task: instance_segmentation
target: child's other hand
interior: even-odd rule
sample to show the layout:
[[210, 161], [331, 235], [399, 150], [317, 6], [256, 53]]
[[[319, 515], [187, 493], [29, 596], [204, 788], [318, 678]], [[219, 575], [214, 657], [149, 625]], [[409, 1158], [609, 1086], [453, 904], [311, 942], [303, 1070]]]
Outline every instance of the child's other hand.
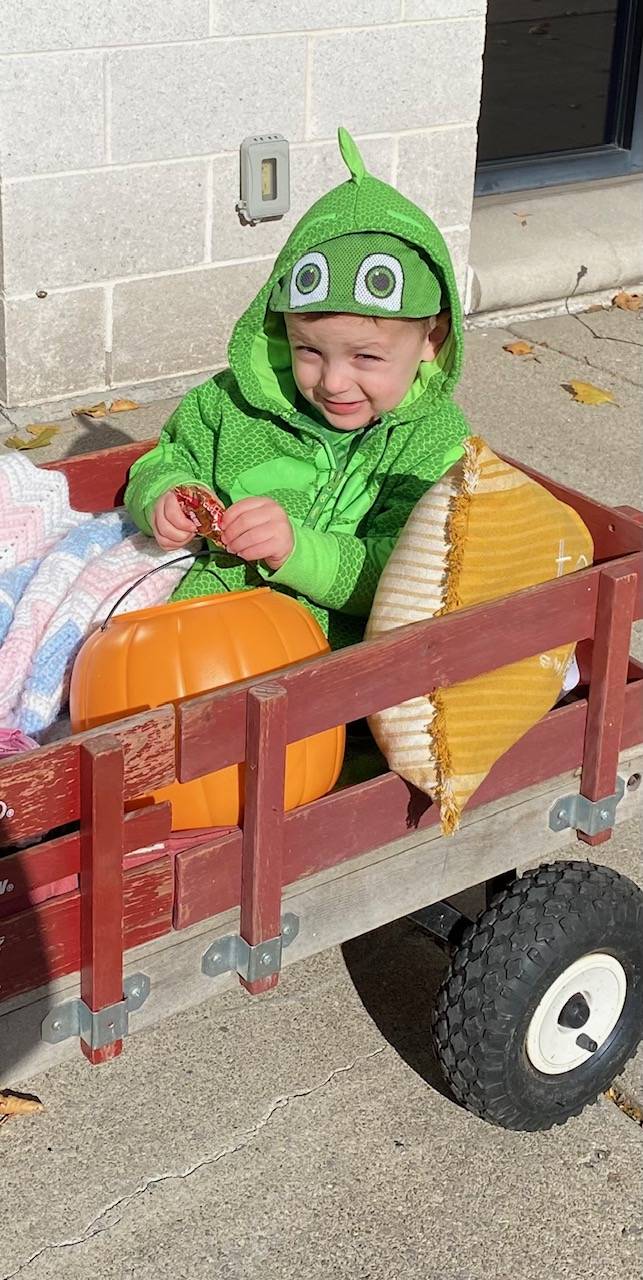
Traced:
[[283, 508], [270, 498], [254, 497], [238, 501], [226, 510], [221, 523], [222, 536], [226, 550], [246, 561], [264, 561], [271, 570], [275, 571], [281, 567], [291, 554], [294, 544], [294, 537], [289, 518]]
[[173, 550], [181, 548], [191, 541], [196, 535], [195, 527], [191, 520], [185, 515], [173, 490], [169, 490], [158, 499], [154, 507], [150, 521], [158, 545], [165, 550]]

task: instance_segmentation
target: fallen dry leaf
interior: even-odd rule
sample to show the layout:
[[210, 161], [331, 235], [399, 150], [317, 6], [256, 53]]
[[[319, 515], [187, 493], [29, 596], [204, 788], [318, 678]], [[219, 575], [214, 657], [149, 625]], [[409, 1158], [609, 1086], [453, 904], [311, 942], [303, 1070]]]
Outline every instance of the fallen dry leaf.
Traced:
[[631, 311], [639, 311], [643, 306], [643, 295], [639, 294], [629, 293], [625, 291], [619, 291], [612, 300], [612, 306], [621, 309]]
[[616, 1085], [612, 1085], [605, 1093], [604, 1096], [615, 1103], [628, 1117], [643, 1127], [643, 1107], [634, 1100], [626, 1095]]
[[109, 406], [109, 413], [115, 413], [129, 411], [138, 409], [141, 405], [137, 402], [129, 399], [118, 399], [111, 402]]
[[26, 426], [26, 431], [33, 436], [38, 436], [42, 434], [44, 430], [52, 430], [56, 432], [60, 431], [60, 423], [31, 423]]
[[93, 418], [100, 418], [107, 415], [107, 407], [105, 402], [101, 402], [91, 406], [82, 406], [71, 410], [73, 417], [85, 416]]
[[[60, 428], [52, 425], [47, 425], [39, 429], [37, 434], [33, 431], [34, 438], [30, 440], [25, 440], [18, 436], [11, 436], [6, 438], [4, 442], [8, 448], [20, 450], [29, 450], [44, 447], [50, 444], [56, 434], [59, 432]], [[31, 431], [31, 426], [26, 429]], [[37, 424], [31, 424], [32, 427]]]
[[595, 303], [586, 308], [587, 313], [593, 313], [602, 311], [606, 309], [603, 304], [599, 303]]
[[19, 1115], [30, 1114], [44, 1111], [44, 1106], [38, 1099], [30, 1098], [15, 1094], [9, 1091], [0, 1092], [0, 1116], [8, 1117], [14, 1115]]
[[530, 356], [535, 357], [533, 344], [523, 340], [519, 340], [514, 342], [503, 345], [503, 350], [515, 356]]
[[577, 380], [572, 380], [568, 383], [562, 384], [565, 390], [569, 391], [575, 401], [581, 403], [589, 405], [599, 405], [607, 403], [616, 403], [612, 393], [590, 383]]
[[521, 212], [513, 211], [515, 217], [519, 219], [522, 227], [527, 226], [527, 220], [530, 215], [528, 212]]

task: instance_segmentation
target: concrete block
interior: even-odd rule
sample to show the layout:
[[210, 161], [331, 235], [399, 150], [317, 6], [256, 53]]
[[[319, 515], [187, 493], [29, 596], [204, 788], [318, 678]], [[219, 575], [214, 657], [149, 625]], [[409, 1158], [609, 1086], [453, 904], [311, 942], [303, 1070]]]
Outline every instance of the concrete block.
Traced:
[[480, 90], [484, 24], [480, 19], [467, 23], [408, 24], [395, 27], [320, 36], [314, 39], [313, 48], [310, 131], [315, 136], [324, 137], [333, 134], [339, 122], [354, 132], [365, 132], [406, 130], [440, 124], [472, 122], [477, 119]]
[[401, 136], [399, 140], [399, 155], [396, 184], [401, 191], [426, 211], [439, 227], [470, 224], [477, 143], [477, 134], [474, 125], [441, 131]]
[[113, 382], [132, 382], [199, 369], [207, 370], [226, 364], [228, 343], [234, 324], [268, 276], [271, 268], [270, 261], [207, 269], [158, 278], [121, 283], [114, 287], [113, 314]]
[[467, 270], [469, 259], [470, 232], [468, 228], [443, 229], [443, 234], [451, 256], [460, 298], [464, 303]]
[[270, 131], [283, 133], [291, 140], [303, 138], [304, 120], [306, 37], [288, 36], [271, 40], [247, 40], [121, 51], [111, 56], [112, 104], [112, 150], [115, 163], [235, 150], [245, 135]]
[[181, 268], [203, 261], [206, 161], [47, 178], [8, 185], [4, 194], [5, 288], [9, 294], [99, 280], [114, 277]]
[[[252, 227], [242, 226], [234, 209], [239, 187], [238, 160], [236, 156], [213, 160], [214, 182], [212, 245], [212, 261], [275, 253], [279, 251], [297, 221], [316, 199], [349, 176], [335, 142], [330, 144], [297, 146], [291, 149], [291, 209], [283, 219]], [[359, 145], [368, 168], [379, 177], [390, 182], [393, 142], [391, 138], [360, 141]]]
[[[407, 20], [434, 20], [464, 18], [482, 16], [486, 16], [487, 6], [487, 0], [405, 0], [405, 6], [404, 15]], [[510, 0], [511, 5], [515, 5], [515, 0]]]
[[295, 31], [312, 29], [369, 25], [398, 20], [400, 13], [399, 0], [326, 0], [322, 7], [317, 0], [299, 0], [295, 3], [285, 3], [281, 0], [253, 0], [252, 4], [229, 4], [222, 0], [215, 0], [212, 17], [211, 34], [225, 35], [241, 33], [254, 34], [276, 31]]
[[142, 5], [139, 0], [90, 0], [59, 0], [55, 7], [36, 0], [0, 0], [0, 53], [72, 48], [206, 37], [208, 33], [208, 0], [181, 0], [180, 4], [168, 4], [166, 0], [148, 0]]
[[104, 162], [103, 124], [103, 59], [100, 53], [71, 53], [51, 56], [43, 59], [28, 56], [5, 59], [0, 68], [0, 173], [5, 177], [74, 168], [88, 168]]
[[7, 382], [6, 402], [12, 406], [104, 385], [104, 291], [97, 288], [51, 295], [45, 299], [28, 299], [8, 300], [5, 304]]

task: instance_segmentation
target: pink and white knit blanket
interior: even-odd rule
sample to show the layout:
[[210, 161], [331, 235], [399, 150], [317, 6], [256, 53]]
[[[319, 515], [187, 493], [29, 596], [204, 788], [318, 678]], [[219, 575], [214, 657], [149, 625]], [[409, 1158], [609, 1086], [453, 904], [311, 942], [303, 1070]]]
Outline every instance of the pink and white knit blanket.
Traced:
[[117, 612], [135, 610], [166, 601], [191, 564], [187, 560], [175, 565], [177, 552], [163, 552], [152, 539], [138, 532], [123, 509], [96, 516], [70, 508], [66, 476], [59, 472], [42, 470], [20, 454], [0, 453], [0, 726], [19, 729], [40, 741], [54, 723], [66, 703], [72, 664], [83, 641], [105, 618], [121, 594], [159, 564], [169, 565], [165, 572], [146, 578], [126, 599]]

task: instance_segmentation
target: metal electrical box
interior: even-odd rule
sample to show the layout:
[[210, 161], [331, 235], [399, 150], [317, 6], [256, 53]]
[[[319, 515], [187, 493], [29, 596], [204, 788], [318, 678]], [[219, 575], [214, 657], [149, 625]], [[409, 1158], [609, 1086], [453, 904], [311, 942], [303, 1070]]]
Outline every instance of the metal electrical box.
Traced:
[[249, 137], [243, 140], [240, 149], [240, 198], [236, 207], [242, 222], [248, 225], [255, 225], [260, 222], [284, 217], [290, 206], [289, 142], [279, 133]]

